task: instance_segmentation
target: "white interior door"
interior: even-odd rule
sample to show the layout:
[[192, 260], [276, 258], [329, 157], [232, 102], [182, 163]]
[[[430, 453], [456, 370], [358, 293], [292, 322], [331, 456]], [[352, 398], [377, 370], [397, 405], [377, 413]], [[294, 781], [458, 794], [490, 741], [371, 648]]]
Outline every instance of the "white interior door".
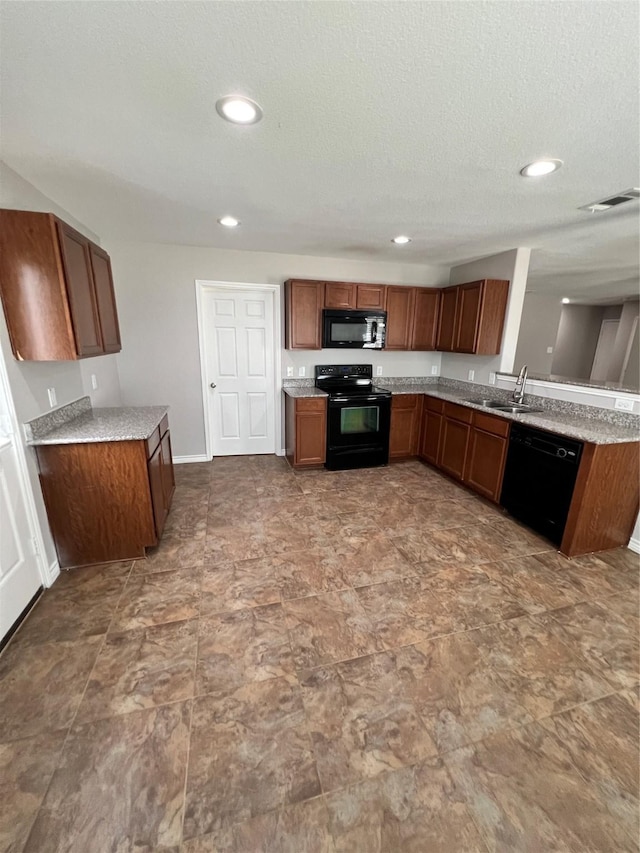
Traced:
[[204, 378], [211, 450], [214, 456], [275, 453], [275, 375], [274, 296], [273, 290], [255, 290], [239, 288], [207, 288], [202, 297], [202, 330], [204, 338]]
[[616, 337], [619, 325], [619, 320], [603, 320], [594, 357], [590, 378], [593, 381], [601, 381], [606, 380], [612, 355], [614, 350]]
[[42, 584], [29, 517], [25, 495], [13, 437], [0, 435], [0, 641], [6, 635]]

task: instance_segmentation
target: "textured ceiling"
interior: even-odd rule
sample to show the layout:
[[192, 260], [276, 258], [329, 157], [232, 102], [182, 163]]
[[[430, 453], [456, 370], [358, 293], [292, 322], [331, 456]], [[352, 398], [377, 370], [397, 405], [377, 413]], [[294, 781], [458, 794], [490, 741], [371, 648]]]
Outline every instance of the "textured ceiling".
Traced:
[[[223, 2], [5, 2], [1, 4], [2, 157], [8, 164], [103, 237], [381, 260], [399, 259], [416, 264], [450, 264], [522, 245], [533, 247], [530, 287], [539, 290], [596, 291], [604, 286], [637, 291], [638, 203], [597, 217], [577, 210], [578, 206], [638, 184], [638, 5], [634, 2], [544, 2]], [[221, 121], [213, 107], [218, 96], [241, 91], [263, 105], [264, 121], [253, 127], [237, 127]], [[565, 167], [547, 179], [525, 180], [518, 175], [521, 166], [542, 155], [564, 159]], [[234, 233], [220, 228], [215, 219], [229, 212], [244, 223]], [[389, 241], [396, 233], [410, 233], [414, 242], [400, 249]]]

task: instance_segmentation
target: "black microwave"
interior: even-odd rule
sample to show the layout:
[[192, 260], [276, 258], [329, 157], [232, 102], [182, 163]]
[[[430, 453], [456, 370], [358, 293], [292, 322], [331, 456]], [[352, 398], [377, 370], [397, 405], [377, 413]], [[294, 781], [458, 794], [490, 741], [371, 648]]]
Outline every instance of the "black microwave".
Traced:
[[325, 309], [323, 314], [322, 348], [355, 348], [382, 349], [385, 345], [385, 333], [387, 316], [386, 312], [378, 311], [339, 310]]

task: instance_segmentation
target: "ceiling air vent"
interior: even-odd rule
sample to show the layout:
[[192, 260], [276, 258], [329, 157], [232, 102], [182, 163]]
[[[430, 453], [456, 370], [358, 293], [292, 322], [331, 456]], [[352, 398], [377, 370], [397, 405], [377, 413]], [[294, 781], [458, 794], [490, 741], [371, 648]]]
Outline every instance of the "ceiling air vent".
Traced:
[[605, 211], [624, 203], [640, 198], [640, 188], [631, 188], [615, 195], [577, 208], [592, 213]]

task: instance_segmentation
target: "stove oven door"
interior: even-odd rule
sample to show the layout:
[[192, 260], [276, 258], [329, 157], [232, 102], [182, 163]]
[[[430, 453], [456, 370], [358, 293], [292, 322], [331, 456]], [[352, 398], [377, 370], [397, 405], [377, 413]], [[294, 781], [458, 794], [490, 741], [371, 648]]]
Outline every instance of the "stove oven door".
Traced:
[[327, 445], [327, 467], [331, 468], [366, 467], [372, 465], [387, 464], [388, 460], [390, 420], [390, 398], [363, 395], [357, 398], [346, 399], [330, 398], [328, 404]]

